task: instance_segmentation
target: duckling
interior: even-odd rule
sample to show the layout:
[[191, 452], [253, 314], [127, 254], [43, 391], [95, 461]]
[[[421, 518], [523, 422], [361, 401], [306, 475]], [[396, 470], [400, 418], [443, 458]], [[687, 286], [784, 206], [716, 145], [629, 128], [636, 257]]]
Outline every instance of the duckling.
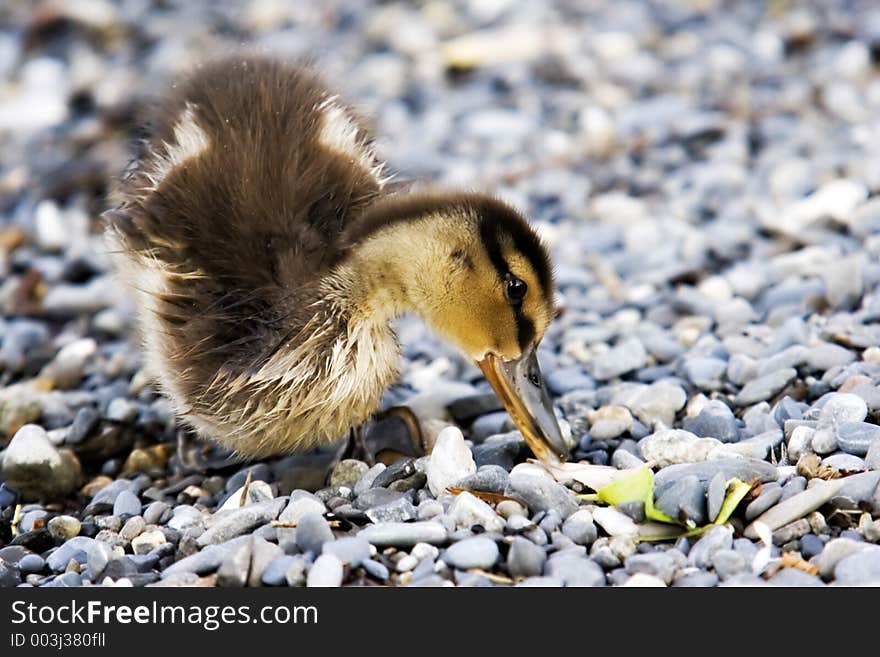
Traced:
[[118, 207], [105, 213], [105, 236], [117, 269], [135, 301], [143, 342], [145, 366], [185, 424], [241, 455], [255, 458], [312, 448], [338, 440], [377, 412], [381, 396], [397, 375], [399, 349], [391, 320], [403, 313], [414, 313], [479, 366], [538, 457], [548, 462], [565, 458], [566, 450], [538, 364], [535, 350], [554, 316], [554, 285], [550, 257], [535, 232], [518, 212], [490, 195], [471, 192], [426, 191], [411, 193], [393, 192], [363, 119], [307, 68], [267, 58], [248, 58], [210, 63], [176, 86], [159, 109], [142, 158], [131, 166], [118, 186]]

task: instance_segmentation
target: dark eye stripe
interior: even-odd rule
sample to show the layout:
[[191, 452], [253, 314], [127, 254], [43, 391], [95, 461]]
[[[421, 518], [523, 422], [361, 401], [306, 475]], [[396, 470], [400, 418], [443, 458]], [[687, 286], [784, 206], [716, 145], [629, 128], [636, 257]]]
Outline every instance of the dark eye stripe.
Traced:
[[523, 352], [531, 344], [535, 336], [535, 330], [534, 323], [527, 317], [523, 314], [520, 307], [516, 306], [514, 307], [517, 330], [517, 337], [520, 348]]

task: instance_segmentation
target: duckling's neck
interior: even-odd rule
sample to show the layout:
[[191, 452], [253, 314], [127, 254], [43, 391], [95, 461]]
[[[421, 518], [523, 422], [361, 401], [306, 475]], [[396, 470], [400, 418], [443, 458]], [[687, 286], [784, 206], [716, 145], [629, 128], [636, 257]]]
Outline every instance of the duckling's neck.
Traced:
[[[386, 324], [399, 314], [412, 313], [427, 318], [442, 300], [443, 282], [448, 274], [443, 268], [449, 266], [449, 253], [468, 239], [467, 219], [443, 213], [444, 198], [420, 198], [418, 205], [407, 199], [386, 201], [381, 210], [384, 214], [385, 223], [368, 227], [373, 231], [360, 239], [351, 249], [350, 255], [338, 271], [344, 288], [350, 320], [377, 325]], [[407, 211], [419, 213], [407, 216]]]

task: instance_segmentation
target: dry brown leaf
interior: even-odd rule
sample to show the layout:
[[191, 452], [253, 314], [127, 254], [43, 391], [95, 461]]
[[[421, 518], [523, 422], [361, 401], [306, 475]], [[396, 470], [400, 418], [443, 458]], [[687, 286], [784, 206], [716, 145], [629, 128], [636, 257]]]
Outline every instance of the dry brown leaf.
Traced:
[[784, 568], [795, 568], [811, 575], [817, 575], [819, 571], [817, 566], [803, 559], [801, 555], [797, 552], [784, 552], [781, 557], [781, 566]]
[[463, 492], [467, 492], [490, 504], [496, 504], [503, 501], [519, 501], [514, 498], [500, 494], [486, 491], [471, 490], [469, 489], [456, 487], [452, 487], [447, 489], [452, 495], [457, 495]]

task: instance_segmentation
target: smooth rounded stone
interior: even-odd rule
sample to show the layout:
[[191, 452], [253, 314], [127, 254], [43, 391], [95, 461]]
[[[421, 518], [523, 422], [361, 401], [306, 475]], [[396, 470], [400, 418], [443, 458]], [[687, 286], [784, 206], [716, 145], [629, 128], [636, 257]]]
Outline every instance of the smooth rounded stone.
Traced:
[[836, 494], [842, 497], [850, 498], [856, 505], [871, 502], [874, 498], [880, 484], [880, 472], [874, 471], [869, 471], [841, 478], [838, 481], [842, 482], [842, 486]]
[[689, 475], [694, 475], [706, 486], [716, 474], [721, 473], [727, 480], [737, 478], [743, 481], [757, 481], [761, 482], [774, 481], [777, 477], [777, 468], [772, 464], [752, 458], [727, 458], [696, 463], [680, 464], [672, 465], [662, 469], [655, 474], [655, 495], [659, 495], [677, 480]]
[[408, 523], [395, 522], [372, 525], [361, 530], [357, 535], [377, 547], [410, 547], [421, 542], [432, 544], [444, 544], [448, 539], [448, 533], [445, 527], [440, 523], [431, 521], [419, 521]]
[[507, 557], [507, 571], [513, 577], [529, 577], [538, 576], [542, 574], [547, 558], [545, 550], [539, 546], [520, 536], [514, 536], [511, 542]]
[[249, 540], [243, 542], [234, 549], [229, 552], [222, 561], [217, 571], [217, 585], [226, 588], [239, 588], [244, 587], [247, 582], [252, 556], [252, 549], [253, 537], [248, 537]]
[[325, 543], [334, 541], [334, 535], [328, 523], [322, 514], [314, 513], [307, 513], [299, 519], [296, 529], [296, 541], [297, 545], [302, 552], [312, 552], [316, 554], [320, 554]]
[[820, 554], [824, 548], [825, 545], [821, 538], [812, 533], [801, 536], [800, 543], [800, 551], [804, 559], [808, 560]]
[[861, 472], [866, 470], [865, 461], [859, 457], [848, 454], [842, 454], [838, 453], [824, 458], [822, 461], [822, 465], [840, 472]]
[[386, 488], [372, 488], [363, 493], [355, 500], [354, 505], [356, 509], [365, 510], [394, 503], [402, 499], [410, 499], [404, 492], [391, 490]]
[[403, 495], [385, 504], [374, 506], [365, 511], [365, 515], [374, 523], [389, 522], [404, 522], [410, 520], [414, 520], [417, 516], [416, 509], [407, 497]]
[[88, 406], [79, 409], [76, 414], [74, 420], [65, 437], [65, 443], [71, 445], [75, 445], [79, 444], [94, 433], [100, 424], [101, 417], [99, 412], [92, 407]]
[[251, 559], [247, 579], [247, 585], [251, 587], [261, 586], [263, 575], [268, 565], [275, 559], [283, 556], [282, 548], [276, 544], [254, 535], [251, 542]]
[[464, 478], [458, 482], [457, 487], [473, 491], [481, 491], [502, 494], [506, 491], [509, 484], [509, 473], [503, 468], [496, 465], [486, 465], [478, 468], [477, 472]]
[[870, 546], [869, 549], [863, 550], [842, 558], [836, 565], [834, 569], [835, 584], [845, 586], [873, 586], [880, 585], [880, 546]]
[[770, 585], [781, 587], [796, 587], [800, 588], [807, 587], [820, 587], [825, 585], [819, 577], [807, 573], [796, 568], [783, 568], [767, 580]]
[[554, 508], [560, 515], [564, 519], [576, 511], [578, 506], [576, 499], [570, 491], [547, 475], [540, 471], [514, 469], [510, 476], [510, 488], [514, 495], [524, 503], [532, 512], [547, 511]]
[[453, 567], [463, 570], [475, 568], [490, 569], [495, 564], [499, 557], [499, 551], [495, 541], [481, 536], [477, 536], [453, 543], [444, 553], [443, 559]]
[[858, 396], [850, 393], [830, 393], [821, 409], [818, 428], [831, 427], [836, 428], [846, 422], [862, 422], [867, 415], [868, 410], [865, 400]]
[[643, 554], [636, 554], [626, 558], [624, 565], [627, 573], [631, 575], [640, 574], [644, 574], [654, 576], [660, 580], [666, 585], [671, 584], [677, 569], [677, 565], [674, 559], [669, 555], [662, 552], [651, 552]]
[[593, 519], [592, 513], [585, 509], [577, 511], [567, 518], [562, 526], [562, 530], [563, 534], [577, 544], [586, 546], [591, 544], [598, 538], [598, 531]]
[[322, 550], [322, 554], [333, 554], [352, 568], [357, 568], [366, 560], [370, 557], [370, 543], [360, 536], [344, 536], [330, 542], [324, 542]]
[[687, 358], [684, 363], [683, 368], [684, 376], [698, 388], [705, 391], [712, 391], [720, 389], [722, 384], [722, 378], [727, 368], [726, 361], [716, 358]]
[[706, 505], [706, 487], [696, 475], [686, 475], [664, 490], [662, 494], [658, 496], [655, 504], [660, 511], [672, 518], [685, 518], [692, 521], [698, 525], [705, 524], [707, 512]]
[[748, 572], [742, 572], [732, 576], [728, 579], [720, 582], [719, 587], [752, 587], [764, 587], [768, 586], [767, 582], [758, 576]]
[[77, 536], [68, 540], [57, 549], [52, 552], [46, 559], [47, 564], [52, 571], [58, 572], [63, 571], [71, 560], [74, 560], [81, 564], [86, 564], [89, 547], [94, 543], [94, 539], [83, 536]]
[[55, 541], [63, 542], [80, 534], [82, 525], [80, 520], [72, 516], [66, 515], [61, 515], [53, 518], [48, 521], [47, 526], [50, 534]]
[[35, 424], [25, 424], [15, 434], [3, 453], [2, 464], [2, 477], [9, 486], [19, 492], [27, 502], [66, 496], [76, 488], [82, 477], [81, 466], [76, 456], [70, 451], [65, 449], [59, 450], [53, 446], [45, 429]]
[[721, 510], [727, 491], [727, 479], [723, 473], [719, 472], [712, 477], [707, 488], [706, 498], [707, 518], [708, 522], [714, 522]]
[[171, 506], [164, 502], [158, 500], [147, 505], [143, 513], [143, 518], [146, 524], [163, 524], [171, 519], [168, 515], [171, 515]]
[[119, 493], [114, 502], [113, 509], [113, 515], [119, 517], [140, 515], [142, 510], [142, 505], [138, 497], [132, 492], [128, 490], [124, 490]]
[[17, 587], [21, 582], [21, 571], [17, 566], [4, 560], [0, 560], [0, 588], [8, 588]]
[[724, 443], [735, 442], [739, 439], [739, 430], [735, 416], [728, 406], [721, 401], [713, 400], [706, 405], [696, 417], [685, 419], [683, 423], [684, 430], [688, 431], [701, 438], [713, 438]]
[[341, 560], [333, 554], [325, 554], [317, 558], [309, 570], [306, 580], [306, 586], [310, 588], [319, 587], [338, 587], [342, 585], [344, 572], [344, 566]]
[[673, 587], [692, 588], [715, 587], [719, 581], [718, 575], [712, 572], [696, 569], [687, 569], [677, 574], [672, 584]]
[[614, 405], [610, 406], [603, 406], [588, 415], [590, 425], [590, 434], [594, 440], [603, 440], [615, 438], [631, 429], [633, 421], [631, 412], [625, 406]]
[[297, 496], [291, 495], [291, 499], [278, 518], [280, 522], [294, 524], [298, 523], [301, 518], [307, 514], [317, 514], [322, 515], [326, 513], [327, 509], [324, 503], [316, 497], [310, 494], [306, 494]]
[[787, 444], [789, 461], [797, 462], [804, 454], [813, 454], [813, 439], [816, 432], [814, 428], [807, 426], [796, 426], [791, 432]]
[[24, 574], [37, 573], [43, 570], [46, 566], [46, 562], [40, 555], [34, 554], [27, 554], [19, 560], [18, 565], [19, 570]]
[[837, 495], [843, 487], [843, 480], [838, 479], [829, 481], [818, 481], [816, 485], [777, 504], [766, 511], [757, 518], [745, 529], [744, 534], [747, 538], [755, 539], [759, 537], [757, 529], [758, 523], [762, 523], [772, 532], [814, 511]]
[[611, 466], [621, 470], [641, 467], [646, 464], [641, 459], [634, 455], [626, 449], [618, 448], [613, 452], [611, 460]]
[[567, 587], [602, 587], [606, 585], [606, 578], [601, 566], [592, 560], [582, 556], [560, 552], [551, 556], [546, 565], [546, 573], [549, 577], [559, 580]]
[[836, 538], [825, 544], [824, 548], [817, 558], [816, 563], [821, 578], [828, 580], [834, 575], [836, 567], [840, 561], [849, 556], [876, 547], [862, 541], [854, 540], [850, 538]]
[[813, 433], [810, 442], [810, 446], [813, 452], [821, 455], [828, 454], [838, 449], [838, 441], [836, 433], [831, 428], [817, 428]]
[[590, 375], [597, 380], [604, 381], [616, 378], [634, 370], [641, 368], [646, 364], [648, 355], [641, 341], [635, 336], [622, 341], [608, 351], [594, 357], [587, 365], [587, 369]]
[[96, 540], [91, 543], [87, 552], [87, 558], [86, 563], [90, 577], [93, 581], [97, 581], [102, 574], [114, 555], [110, 546], [105, 543]]
[[173, 529], [181, 532], [196, 527], [202, 527], [204, 523], [204, 518], [202, 512], [195, 508], [189, 505], [179, 505], [174, 508], [173, 515], [171, 519], [167, 522], [167, 526]]
[[444, 428], [437, 437], [429, 459], [427, 469], [428, 487], [434, 495], [438, 496], [467, 476], [476, 473], [477, 467], [471, 451], [468, 447], [460, 430], [456, 427], [452, 426]]
[[734, 384], [741, 386], [756, 377], [757, 369], [757, 361], [745, 354], [733, 354], [727, 362], [727, 379]]
[[260, 576], [260, 581], [263, 586], [283, 586], [287, 585], [286, 573], [295, 562], [303, 557], [286, 555], [281, 554], [274, 557], [265, 565]]
[[740, 573], [748, 570], [748, 563], [743, 555], [739, 552], [733, 549], [719, 549], [712, 554], [711, 563], [713, 568], [722, 581], [727, 580]]
[[687, 562], [689, 566], [705, 569], [712, 565], [712, 559], [716, 552], [720, 550], [728, 550], [732, 548], [733, 542], [733, 530], [727, 526], [716, 526], [711, 529], [692, 546], [688, 554]]
[[824, 372], [832, 369], [836, 367], [842, 367], [847, 365], [855, 360], [855, 356], [852, 351], [836, 344], [822, 342], [824, 343], [816, 345], [811, 345], [808, 352], [806, 360], [806, 364], [812, 371]]
[[146, 554], [167, 541], [165, 534], [159, 530], [152, 530], [143, 532], [131, 541], [132, 550], [136, 555]]
[[783, 493], [782, 486], [771, 487], [767, 486], [762, 490], [761, 494], [746, 507], [745, 512], [745, 518], [750, 521], [757, 517], [776, 504], [781, 500]]
[[250, 505], [216, 515], [212, 518], [210, 526], [197, 538], [197, 543], [201, 548], [212, 544], [223, 543], [234, 537], [247, 533], [260, 526], [276, 519], [281, 511], [287, 505], [287, 498], [277, 498], [270, 501]]
[[452, 518], [457, 526], [468, 528], [479, 525], [489, 532], [502, 532], [504, 527], [504, 522], [487, 503], [468, 492], [464, 491], [456, 496], [448, 511], [448, 516]]
[[866, 422], [857, 421], [857, 422], [848, 421], [840, 424], [837, 428], [837, 442], [839, 449], [856, 456], [866, 456], [872, 445], [880, 444], [880, 426]]
[[125, 540], [130, 541], [137, 537], [144, 530], [146, 523], [143, 517], [139, 516], [131, 516], [122, 527], [119, 532], [120, 537]]
[[748, 381], [736, 397], [734, 402], [739, 406], [748, 406], [758, 402], [770, 399], [783, 390], [798, 375], [794, 368], [784, 368]]
[[252, 480], [247, 487], [247, 493], [244, 500], [244, 504], [242, 504], [242, 497], [245, 493], [245, 484], [230, 494], [216, 512], [226, 511], [239, 508], [246, 505], [264, 502], [272, 500], [274, 496], [270, 485], [264, 481], [258, 480]]
[[592, 510], [592, 517], [595, 523], [599, 525], [609, 536], [636, 536], [638, 533], [638, 527], [633, 520], [613, 507], [600, 507]]
[[506, 434], [491, 436], [482, 443], [474, 446], [472, 451], [475, 462], [478, 467], [483, 467], [489, 465], [496, 465], [508, 471], [512, 469], [517, 459], [524, 448], [525, 444], [520, 431], [512, 431]]
[[699, 438], [691, 432], [679, 429], [662, 429], [642, 439], [639, 443], [640, 454], [645, 461], [654, 462], [658, 467], [663, 468], [671, 465], [706, 461], [712, 451], [721, 446], [721, 442], [713, 438]]
[[343, 486], [353, 487], [368, 470], [369, 466], [365, 463], [359, 460], [353, 459], [345, 459], [336, 464], [331, 472], [329, 482], [330, 486]]

